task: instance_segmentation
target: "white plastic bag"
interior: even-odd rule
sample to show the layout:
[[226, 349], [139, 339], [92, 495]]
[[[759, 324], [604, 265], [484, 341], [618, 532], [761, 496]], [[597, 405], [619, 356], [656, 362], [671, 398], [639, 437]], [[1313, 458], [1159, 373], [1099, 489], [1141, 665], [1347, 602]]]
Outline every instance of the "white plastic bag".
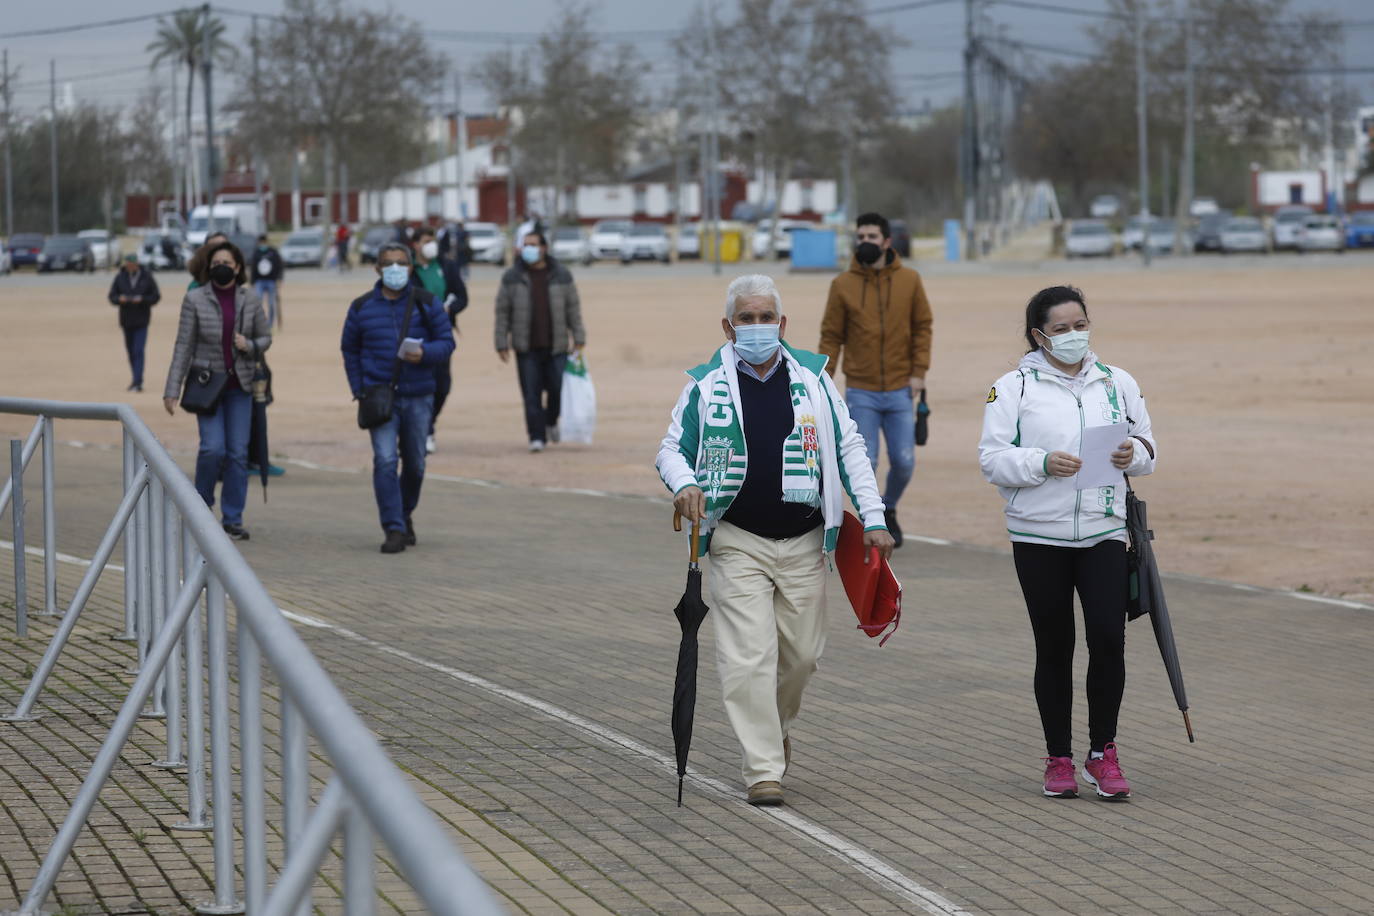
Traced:
[[559, 428], [561, 441], [592, 444], [596, 422], [596, 398], [594, 386], [583, 356], [579, 353], [568, 357], [563, 376]]

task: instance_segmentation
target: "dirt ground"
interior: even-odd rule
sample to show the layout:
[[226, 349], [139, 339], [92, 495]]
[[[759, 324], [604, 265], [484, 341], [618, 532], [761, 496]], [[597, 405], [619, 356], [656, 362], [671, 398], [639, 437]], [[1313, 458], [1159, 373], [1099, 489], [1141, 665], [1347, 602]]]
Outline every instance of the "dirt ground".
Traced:
[[[1023, 262], [929, 267], [925, 280], [935, 313], [934, 363], [930, 376], [931, 434], [900, 512], [907, 533], [986, 545], [1006, 545], [999, 497], [978, 472], [976, 448], [986, 390], [1020, 356], [1023, 303], [1039, 287], [1069, 281], [1084, 288], [1094, 323], [1094, 346], [1102, 359], [1133, 371], [1147, 396], [1160, 449], [1159, 470], [1138, 488], [1150, 504], [1158, 552], [1167, 570], [1278, 588], [1305, 589], [1364, 600], [1374, 597], [1374, 530], [1367, 456], [1374, 451], [1374, 360], [1374, 255], [1165, 260], [1147, 271], [1132, 263]], [[587, 355], [599, 396], [599, 424], [595, 446], [560, 445], [536, 456], [526, 453], [515, 371], [492, 352], [492, 308], [499, 270], [475, 267], [454, 364], [454, 392], [439, 424], [439, 451], [430, 458], [430, 471], [523, 485], [584, 488], [650, 496], [665, 495], [651, 464], [686, 368], [705, 360], [720, 341], [724, 288], [730, 277], [759, 265], [729, 265], [719, 278], [700, 264], [601, 266], [576, 270], [589, 337]], [[0, 394], [84, 401], [129, 400], [174, 451], [194, 451], [197, 425], [189, 415], [167, 416], [160, 404], [184, 277], [159, 274], [166, 300], [153, 313], [144, 394], [125, 394], [129, 377], [115, 312], [104, 300], [109, 275], [40, 277], [25, 272], [0, 281]], [[270, 352], [277, 401], [270, 411], [273, 454], [335, 466], [366, 468], [370, 459], [367, 436], [357, 429], [337, 347], [344, 309], [373, 276], [296, 270], [284, 289], [286, 323]], [[792, 344], [814, 348], [829, 275], [789, 274], [776, 267]], [[116, 443], [117, 431], [105, 424], [61, 423], [61, 439]], [[29, 422], [0, 415], [0, 434], [23, 435]], [[252, 498], [247, 517], [274, 510]], [[291, 470], [271, 485], [290, 487]], [[362, 480], [358, 499], [371, 498]]]

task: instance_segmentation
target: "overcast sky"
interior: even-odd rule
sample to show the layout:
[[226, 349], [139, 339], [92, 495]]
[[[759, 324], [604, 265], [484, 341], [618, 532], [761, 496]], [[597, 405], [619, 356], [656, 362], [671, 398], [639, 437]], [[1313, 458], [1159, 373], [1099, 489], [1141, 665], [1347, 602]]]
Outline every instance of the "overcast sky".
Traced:
[[[150, 79], [144, 50], [156, 27], [149, 21], [44, 37], [8, 38], [9, 33], [159, 12], [177, 6], [177, 0], [64, 0], [45, 4], [10, 0], [0, 27], [0, 47], [8, 48], [10, 64], [22, 67], [15, 94], [17, 109], [30, 114], [48, 103], [49, 60], [56, 60], [59, 88], [68, 83], [77, 99], [112, 105], [131, 104]], [[937, 106], [959, 95], [963, 30], [963, 3], [952, 2], [922, 9], [874, 15], [874, 20], [909, 42], [894, 58], [895, 91], [904, 101], [902, 108], [918, 108], [927, 97]], [[436, 28], [471, 30], [471, 38], [437, 41], [434, 46], [465, 69], [491, 49], [529, 41], [558, 16], [559, 0], [502, 0], [494, 3], [462, 2], [460, 15], [453, 0], [411, 0], [391, 5], [404, 14]], [[1094, 21], [1085, 17], [1007, 7], [990, 0], [985, 1], [991, 21], [1010, 27], [1013, 38], [1082, 52], [1092, 50], [1085, 28]], [[673, 31], [683, 26], [698, 0], [599, 0], [596, 28], [606, 31]], [[1374, 65], [1374, 0], [1289, 0], [1290, 13], [1319, 12], [1364, 25], [1346, 31], [1345, 66]], [[636, 41], [645, 60], [659, 60], [657, 70], [650, 64], [644, 84], [656, 90], [666, 87], [672, 75], [665, 63], [666, 37], [646, 37]], [[280, 13], [282, 0], [233, 0], [222, 7], [231, 35], [245, 35], [250, 24], [247, 18], [226, 12]], [[1347, 77], [1366, 105], [1374, 105], [1374, 76]], [[1052, 0], [1057, 5], [1090, 10], [1106, 10], [1108, 0]], [[476, 85], [464, 89], [466, 110], [481, 110], [487, 104]], [[871, 9], [893, 5], [897, 0], [867, 0]], [[170, 71], [164, 66], [156, 77], [170, 86]], [[719, 0], [719, 9], [729, 9], [733, 0]], [[1039, 58], [1049, 64], [1054, 56], [1042, 53]], [[1341, 62], [1314, 62], [1324, 67]]]

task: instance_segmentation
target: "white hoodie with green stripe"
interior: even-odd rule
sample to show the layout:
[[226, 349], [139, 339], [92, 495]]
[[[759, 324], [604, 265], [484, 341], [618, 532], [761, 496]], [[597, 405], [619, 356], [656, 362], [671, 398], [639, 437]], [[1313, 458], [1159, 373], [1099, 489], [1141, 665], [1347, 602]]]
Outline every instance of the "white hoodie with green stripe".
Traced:
[[[866, 530], [886, 530], [882, 503], [864, 441], [825, 368], [826, 356], [790, 347], [784, 341], [781, 352], [792, 387], [798, 422], [784, 449], [784, 500], [805, 503], [819, 499], [824, 521], [824, 550], [833, 552], [843, 518], [845, 491], [857, 510]], [[701, 487], [707, 497], [707, 519], [702, 523], [701, 553], [705, 554], [713, 531], [744, 483], [748, 459], [743, 432], [745, 420], [740, 405], [737, 357], [729, 341], [709, 361], [686, 372], [691, 379], [679, 397], [655, 463], [662, 480], [673, 495], [692, 485]]]
[[1089, 353], [1080, 372], [1072, 377], [1053, 367], [1038, 349], [1022, 358], [1019, 368], [999, 378], [988, 395], [979, 450], [983, 476], [998, 488], [1006, 503], [1007, 528], [1012, 541], [1062, 546], [1088, 547], [1105, 540], [1125, 540], [1125, 488], [1110, 486], [1078, 491], [1073, 478], [1050, 477], [1045, 468], [1049, 452], [1058, 451], [1079, 455], [1084, 427], [1128, 423], [1128, 435], [1137, 440], [1127, 476], [1147, 476], [1155, 469], [1157, 449], [1152, 435], [1150, 418], [1136, 380], [1124, 370], [1098, 362], [1095, 354]]

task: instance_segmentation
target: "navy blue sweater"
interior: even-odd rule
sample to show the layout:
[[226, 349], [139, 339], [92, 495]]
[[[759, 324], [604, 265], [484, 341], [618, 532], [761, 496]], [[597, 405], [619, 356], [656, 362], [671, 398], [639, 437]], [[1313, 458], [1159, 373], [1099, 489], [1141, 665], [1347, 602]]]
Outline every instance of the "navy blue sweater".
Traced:
[[[398, 394], [405, 397], [432, 395], [436, 389], [434, 368], [448, 359], [456, 347], [450, 325], [441, 304], [421, 287], [408, 286], [397, 300], [386, 299], [379, 281], [371, 293], [358, 299], [350, 306], [342, 331], [341, 350], [351, 392], [357, 398], [365, 386], [390, 382], [403, 336], [423, 339], [423, 357], [419, 364], [402, 362], [397, 385]], [[415, 302], [409, 328], [401, 329], [408, 297], [413, 293]]]

